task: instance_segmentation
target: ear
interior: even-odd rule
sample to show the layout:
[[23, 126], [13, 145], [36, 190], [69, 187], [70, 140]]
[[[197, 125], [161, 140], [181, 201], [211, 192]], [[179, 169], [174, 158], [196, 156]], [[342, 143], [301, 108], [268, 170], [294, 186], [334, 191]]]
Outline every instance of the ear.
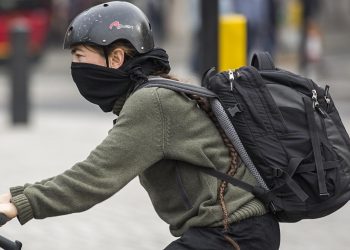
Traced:
[[120, 48], [115, 48], [117, 49], [113, 50], [108, 59], [109, 60], [109, 64], [111, 68], [113, 68], [117, 69], [122, 66], [124, 62], [125, 54], [124, 50]]

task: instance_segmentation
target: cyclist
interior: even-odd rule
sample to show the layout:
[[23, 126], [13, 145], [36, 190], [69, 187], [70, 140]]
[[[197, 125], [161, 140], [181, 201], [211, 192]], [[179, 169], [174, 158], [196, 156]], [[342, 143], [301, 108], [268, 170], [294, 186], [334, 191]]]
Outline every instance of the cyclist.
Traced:
[[254, 178], [241, 161], [233, 146], [226, 140], [223, 132], [216, 128], [205, 98], [189, 96], [162, 88], [141, 88], [149, 78], [158, 77], [169, 78], [170, 67], [166, 50], [155, 47], [150, 23], [142, 11], [132, 4], [125, 2], [114, 1], [95, 6], [78, 15], [69, 26], [64, 41], [64, 48], [71, 50], [72, 56], [71, 70], [73, 79], [83, 97], [97, 105], [105, 112], [114, 112], [118, 117], [112, 129], [102, 143], [96, 147], [86, 159], [59, 175], [36, 183], [13, 187], [0, 197], [0, 212], [5, 214], [11, 219], [17, 216], [20, 223], [24, 224], [33, 218], [38, 219], [84, 211], [112, 196], [138, 175], [141, 183], [147, 191], [158, 214], [169, 225], [172, 235], [181, 237], [164, 248], [168, 250], [177, 249], [267, 249], [271, 250], [279, 248], [280, 235], [278, 223], [259, 200], [249, 193], [196, 170], [193, 166], [215, 168], [251, 184], [256, 184]]

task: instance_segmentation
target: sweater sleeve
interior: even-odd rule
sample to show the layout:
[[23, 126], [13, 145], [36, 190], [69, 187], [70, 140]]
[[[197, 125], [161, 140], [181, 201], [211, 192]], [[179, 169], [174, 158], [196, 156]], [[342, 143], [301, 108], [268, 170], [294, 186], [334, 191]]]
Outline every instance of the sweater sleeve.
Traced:
[[[13, 197], [23, 194], [23, 192], [26, 187], [32, 185], [30, 184], [26, 184], [22, 186], [18, 186], [12, 187], [10, 189], [11, 196]], [[53, 179], [53, 177], [49, 178], [48, 178], [35, 183], [36, 184], [44, 184], [49, 181]]]
[[63, 173], [51, 179], [31, 185], [26, 185], [21, 192], [21, 186], [13, 189], [16, 195], [12, 200], [18, 210], [18, 219], [22, 225], [32, 218], [42, 219], [48, 217], [84, 211], [110, 197], [143, 171], [163, 158], [164, 136], [164, 124], [158, 97], [155, 89], [141, 89], [131, 96], [125, 104], [116, 124], [102, 143], [93, 150], [86, 160], [78, 163]]

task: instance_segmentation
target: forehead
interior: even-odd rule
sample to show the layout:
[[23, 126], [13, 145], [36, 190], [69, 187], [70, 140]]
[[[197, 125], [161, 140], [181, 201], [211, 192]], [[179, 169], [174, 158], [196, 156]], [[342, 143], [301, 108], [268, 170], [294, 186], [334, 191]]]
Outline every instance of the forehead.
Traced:
[[72, 52], [77, 51], [83, 51], [88, 50], [86, 44], [85, 46], [83, 45], [75, 45], [71, 47], [71, 50]]
[[72, 54], [78, 52], [86, 54], [99, 54], [100, 52], [95, 46], [91, 46], [86, 44], [79, 44], [81, 45], [76, 45], [72, 46], [71, 51]]

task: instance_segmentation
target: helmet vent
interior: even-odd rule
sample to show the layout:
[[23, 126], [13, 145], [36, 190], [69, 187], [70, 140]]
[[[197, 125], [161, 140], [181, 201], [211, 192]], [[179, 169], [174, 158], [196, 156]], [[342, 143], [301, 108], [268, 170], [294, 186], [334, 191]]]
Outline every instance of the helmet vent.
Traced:
[[110, 6], [106, 3], [102, 5], [105, 7], [107, 7]]
[[67, 34], [68, 36], [71, 35], [73, 29], [72, 25], [68, 30]]

